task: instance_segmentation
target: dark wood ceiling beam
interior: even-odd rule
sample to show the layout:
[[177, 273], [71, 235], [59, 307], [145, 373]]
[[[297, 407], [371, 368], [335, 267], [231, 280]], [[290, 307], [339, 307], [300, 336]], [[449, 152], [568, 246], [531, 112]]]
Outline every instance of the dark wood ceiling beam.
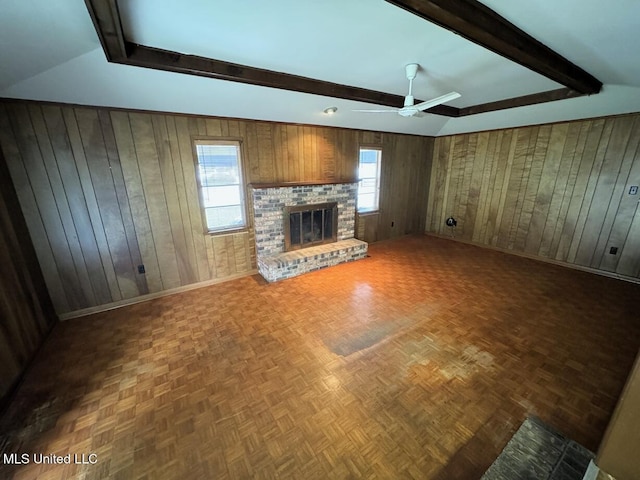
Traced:
[[[116, 0], [85, 0], [88, 9], [108, 61], [129, 65], [225, 80], [362, 102], [392, 107], [401, 107], [404, 101], [404, 96], [339, 84], [212, 59], [163, 50], [151, 47], [133, 44], [126, 41]], [[578, 91], [566, 88], [461, 108], [444, 105], [435, 106], [425, 112], [451, 117], [457, 117], [559, 100], [583, 95]], [[438, 3], [434, 0], [398, 1], [387, 0], [409, 10], [408, 4], [427, 5]], [[454, 9], [466, 4], [477, 3], [469, 0], [439, 0], [446, 6], [455, 5]]]
[[117, 4], [117, 0], [84, 0], [91, 18], [108, 61], [113, 62], [123, 62], [127, 57], [126, 44], [120, 16]]
[[500, 110], [513, 108], [549, 102], [582, 96], [584, 95], [568, 88], [554, 90], [516, 97], [508, 99], [465, 107], [459, 109], [459, 116], [464, 116], [477, 114]]
[[344, 99], [393, 107], [402, 107], [404, 100], [404, 96], [333, 83], [285, 73], [279, 72], [202, 57], [163, 50], [146, 46], [127, 43], [128, 57], [124, 63], [131, 65], [200, 76], [286, 90]]
[[594, 94], [600, 91], [602, 83], [590, 74], [549, 48], [484, 5], [476, 0], [385, 0], [388, 2], [453, 32], [471, 41], [567, 87], [583, 94]]
[[[435, 114], [445, 116], [452, 117], [456, 117], [460, 116], [460, 110], [459, 108], [446, 105], [438, 105], [424, 111], [427, 113]], [[421, 102], [421, 100], [416, 100], [415, 103]]]

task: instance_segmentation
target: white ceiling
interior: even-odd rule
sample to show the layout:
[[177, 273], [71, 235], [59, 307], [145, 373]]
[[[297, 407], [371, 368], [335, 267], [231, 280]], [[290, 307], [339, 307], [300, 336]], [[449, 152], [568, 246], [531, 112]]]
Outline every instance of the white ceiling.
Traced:
[[[604, 83], [603, 91], [597, 95], [458, 118], [428, 114], [422, 118], [403, 118], [398, 115], [351, 112], [359, 108], [373, 108], [369, 104], [173, 73], [107, 63], [83, 0], [3, 0], [0, 21], [0, 97], [5, 97], [325, 125], [427, 135], [439, 135], [640, 111], [640, 65], [634, 48], [640, 44], [640, 0], [619, 0], [605, 4], [600, 0], [540, 0], [533, 2], [482, 1], [488, 6]], [[562, 86], [381, 0], [328, 0], [309, 2], [294, 0], [181, 0], [119, 0], [126, 38], [135, 43], [401, 95], [407, 92], [404, 64], [416, 62], [422, 67], [414, 84], [414, 96], [425, 100], [456, 89], [463, 97], [448, 104], [461, 107], [555, 89]], [[330, 117], [321, 113], [328, 106], [338, 106], [337, 114]]]

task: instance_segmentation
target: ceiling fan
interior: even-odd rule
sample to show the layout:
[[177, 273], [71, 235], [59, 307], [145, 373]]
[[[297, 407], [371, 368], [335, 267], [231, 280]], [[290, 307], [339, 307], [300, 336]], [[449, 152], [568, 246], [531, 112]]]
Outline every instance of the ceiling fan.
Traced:
[[423, 111], [451, 100], [461, 97], [461, 94], [455, 92], [451, 92], [436, 98], [416, 104], [414, 106], [414, 98], [412, 94], [412, 85], [418, 70], [418, 64], [412, 63], [405, 66], [406, 76], [409, 81], [409, 92], [404, 101], [404, 107], [397, 109], [391, 109], [357, 110], [353, 110], [357, 112], [382, 113], [397, 113], [404, 117], [421, 116]]

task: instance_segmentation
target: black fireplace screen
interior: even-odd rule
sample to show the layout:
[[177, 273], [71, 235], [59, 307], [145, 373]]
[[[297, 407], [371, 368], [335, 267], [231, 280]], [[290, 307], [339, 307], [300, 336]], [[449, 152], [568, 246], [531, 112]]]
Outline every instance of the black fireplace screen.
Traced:
[[337, 240], [337, 202], [320, 204], [295, 206], [285, 207], [284, 221], [285, 239], [285, 250], [289, 251], [316, 245], [334, 242]]

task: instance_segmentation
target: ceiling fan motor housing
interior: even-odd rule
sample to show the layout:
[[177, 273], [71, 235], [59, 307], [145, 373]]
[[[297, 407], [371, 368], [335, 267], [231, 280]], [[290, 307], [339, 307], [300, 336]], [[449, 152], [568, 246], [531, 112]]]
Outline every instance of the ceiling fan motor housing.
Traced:
[[418, 69], [418, 64], [414, 63], [410, 64], [407, 64], [405, 68], [406, 74], [408, 80], [412, 80], [416, 77]]
[[398, 113], [402, 116], [407, 117], [411, 117], [416, 115], [419, 111], [419, 110], [410, 106], [398, 110]]

